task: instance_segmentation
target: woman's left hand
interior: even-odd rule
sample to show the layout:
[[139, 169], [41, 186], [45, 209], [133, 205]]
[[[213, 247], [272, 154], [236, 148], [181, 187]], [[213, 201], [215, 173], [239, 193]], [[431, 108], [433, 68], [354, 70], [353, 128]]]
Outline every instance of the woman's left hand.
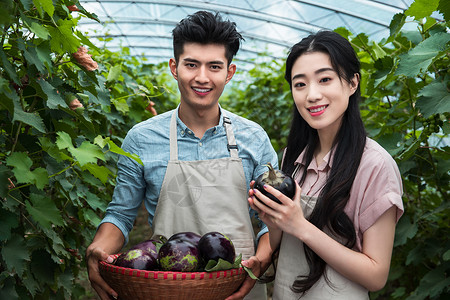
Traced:
[[[268, 185], [264, 186], [265, 190], [275, 196], [282, 204], [279, 204], [262, 194], [259, 190], [255, 189], [250, 190], [248, 199], [251, 207], [258, 212], [260, 218], [269, 228], [276, 228], [292, 235], [300, 227], [305, 218], [300, 203], [301, 188], [296, 181], [296, 192], [292, 200], [274, 188]], [[265, 206], [262, 202], [266, 204]]]

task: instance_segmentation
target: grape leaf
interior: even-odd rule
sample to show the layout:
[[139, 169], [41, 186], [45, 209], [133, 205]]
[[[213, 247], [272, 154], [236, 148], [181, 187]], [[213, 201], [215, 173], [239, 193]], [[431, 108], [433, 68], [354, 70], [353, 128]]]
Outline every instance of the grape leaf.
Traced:
[[37, 168], [32, 171], [30, 169], [32, 165], [32, 160], [28, 157], [26, 153], [20, 152], [14, 152], [8, 157], [6, 161], [8, 166], [13, 166], [13, 172], [16, 179], [18, 183], [31, 183], [36, 185], [39, 189], [43, 189], [43, 188], [48, 182], [48, 174], [46, 170], [42, 168]]
[[105, 160], [104, 155], [100, 148], [96, 145], [94, 145], [87, 141], [85, 141], [77, 148], [73, 147], [68, 149], [74, 157], [80, 164], [80, 166], [83, 166], [89, 163], [96, 163], [98, 159]]
[[19, 222], [18, 218], [16, 214], [6, 210], [2, 209], [0, 209], [0, 218], [1, 222], [0, 231], [0, 241], [8, 240], [11, 236], [11, 229], [12, 229], [16, 228], [19, 224]]
[[40, 86], [44, 94], [44, 98], [47, 97], [47, 106], [51, 109], [56, 109], [59, 107], [57, 106], [67, 107], [67, 105], [63, 98], [61, 97], [55, 87], [54, 87], [49, 83], [43, 79], [38, 79], [37, 82]]
[[97, 178], [104, 184], [107, 182], [108, 178], [109, 175], [113, 175], [113, 174], [107, 167], [103, 166], [99, 166], [95, 163], [88, 163], [82, 167], [82, 170], [87, 170], [93, 175]]
[[419, 97], [416, 103], [416, 105], [420, 110], [425, 118], [427, 118], [434, 114], [439, 113], [450, 112], [450, 95], [446, 86], [446, 82], [449, 80], [440, 81], [436, 80], [421, 89], [418, 94]]
[[50, 228], [52, 225], [63, 226], [64, 224], [60, 211], [55, 205], [55, 204], [51, 198], [36, 194], [30, 194], [31, 203], [27, 201], [26, 204], [26, 209], [30, 214], [32, 218], [36, 221], [44, 228]]
[[109, 146], [109, 150], [114, 153], [118, 154], [123, 155], [132, 159], [139, 163], [141, 165], [143, 165], [143, 163], [137, 154], [132, 154], [123, 150], [123, 149], [119, 147], [112, 141], [111, 141], [109, 137], [108, 137], [104, 139], [99, 135], [94, 139], [94, 143], [98, 145], [103, 148], [107, 145]]
[[121, 74], [121, 67], [123, 67], [119, 64], [116, 65], [110, 68], [107, 78], [108, 83], [109, 82], [113, 81], [117, 81], [119, 78]]
[[417, 20], [419, 20], [426, 17], [431, 15], [438, 8], [439, 0], [415, 0], [411, 5], [405, 12], [406, 15], [414, 17]]
[[11, 272], [15, 271], [20, 276], [22, 275], [25, 269], [25, 262], [30, 260], [30, 256], [28, 252], [24, 238], [18, 235], [14, 234], [3, 246], [1, 253], [3, 260], [6, 264], [8, 270]]
[[435, 34], [424, 40], [415, 47], [408, 51], [407, 53], [400, 55], [399, 65], [395, 73], [397, 75], [404, 75], [408, 77], [413, 77], [417, 76], [421, 72], [426, 71], [432, 62], [440, 52], [446, 50], [446, 45], [450, 40], [450, 34], [448, 33], [441, 32]]

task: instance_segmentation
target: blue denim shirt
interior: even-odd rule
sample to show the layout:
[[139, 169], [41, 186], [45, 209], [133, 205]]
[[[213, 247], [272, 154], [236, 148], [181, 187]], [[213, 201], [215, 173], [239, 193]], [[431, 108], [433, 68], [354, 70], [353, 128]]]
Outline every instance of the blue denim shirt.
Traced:
[[[122, 148], [127, 152], [137, 154], [143, 162], [144, 166], [125, 156], [120, 156], [118, 163], [118, 172], [112, 200], [109, 204], [104, 218], [101, 223], [113, 223], [121, 230], [127, 243], [128, 235], [131, 230], [138, 211], [143, 201], [149, 214], [148, 222], [151, 226], [169, 159], [169, 129], [170, 121], [173, 111], [169, 111], [151, 118], [136, 125], [128, 132], [123, 142]], [[227, 140], [222, 117], [223, 113], [230, 118], [235, 136], [246, 179], [247, 189], [249, 189], [250, 181], [255, 179], [268, 169], [263, 165], [270, 162], [274, 167], [278, 168], [278, 159], [267, 134], [260, 125], [220, 108], [221, 114], [220, 121], [218, 125], [207, 130], [200, 140], [178, 117], [178, 108], [177, 110], [178, 159], [183, 161], [206, 160], [226, 157], [230, 156], [227, 146]], [[257, 234], [257, 240], [263, 234], [267, 232], [266, 226], [260, 222], [261, 231]], [[255, 211], [249, 209], [250, 215], [256, 215]]]

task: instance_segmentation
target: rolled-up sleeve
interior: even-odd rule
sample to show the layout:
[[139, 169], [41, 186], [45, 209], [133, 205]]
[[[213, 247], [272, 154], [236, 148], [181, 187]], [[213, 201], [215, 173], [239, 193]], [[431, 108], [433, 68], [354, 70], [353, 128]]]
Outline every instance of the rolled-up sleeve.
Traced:
[[[126, 243], [128, 242], [128, 236], [133, 227], [134, 221], [144, 198], [145, 190], [145, 183], [143, 173], [143, 166], [131, 158], [121, 155], [118, 161], [118, 172], [116, 180], [116, 185], [111, 202], [110, 202], [106, 211], [106, 214], [101, 223], [111, 223], [118, 227], [123, 233]], [[139, 155], [139, 152], [132, 129], [125, 138], [122, 147], [122, 149], [127, 152]]]

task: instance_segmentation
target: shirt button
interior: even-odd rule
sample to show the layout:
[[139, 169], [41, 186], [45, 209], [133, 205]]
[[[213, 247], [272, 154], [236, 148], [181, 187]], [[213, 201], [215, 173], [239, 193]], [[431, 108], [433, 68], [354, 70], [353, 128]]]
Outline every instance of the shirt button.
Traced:
[[181, 132], [181, 135], [184, 135], [185, 133], [185, 131], [183, 129]]
[[202, 147], [203, 143], [202, 145], [202, 142], [199, 142], [199, 146]]
[[190, 130], [187, 132], [190, 134], [192, 134], [192, 131]]

